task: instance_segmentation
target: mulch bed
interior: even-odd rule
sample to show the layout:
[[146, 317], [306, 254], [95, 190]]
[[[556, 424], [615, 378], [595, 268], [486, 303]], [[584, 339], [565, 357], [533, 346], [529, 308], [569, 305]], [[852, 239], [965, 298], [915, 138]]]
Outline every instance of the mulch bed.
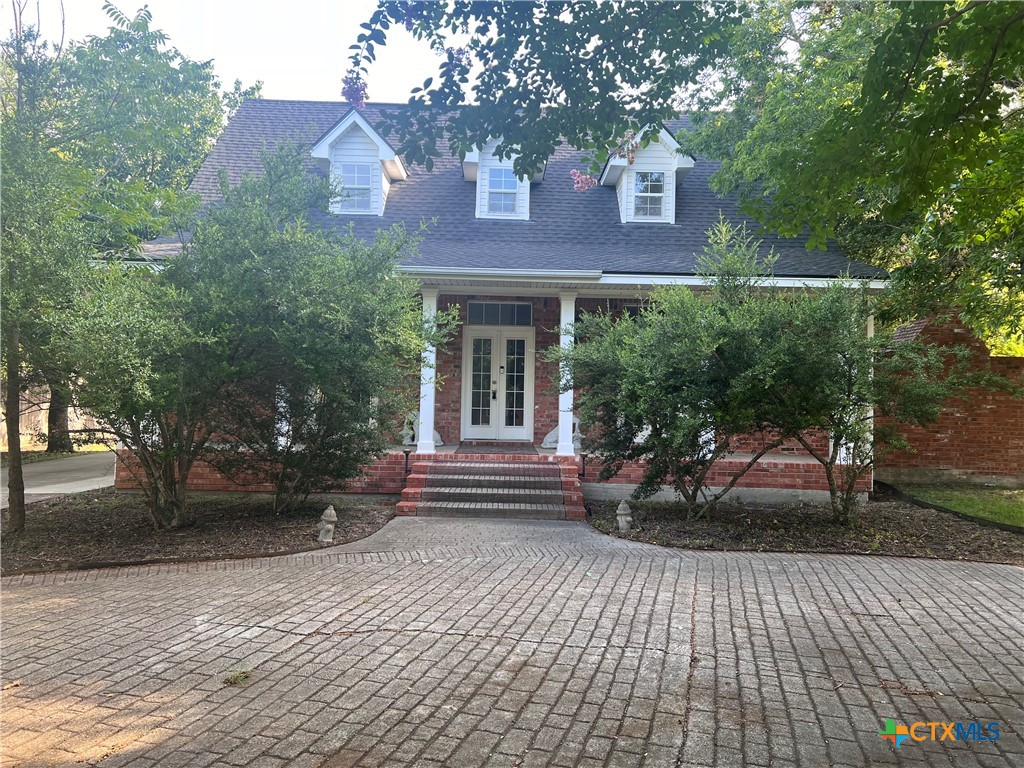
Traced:
[[142, 495], [105, 489], [61, 496], [28, 505], [26, 512], [26, 528], [20, 533], [3, 537], [0, 547], [0, 570], [4, 574], [31, 571], [50, 571], [150, 561], [194, 561], [280, 554], [332, 546], [316, 542], [318, 520], [328, 504], [333, 504], [338, 516], [333, 545], [351, 542], [373, 534], [394, 516], [394, 502], [366, 497], [336, 495], [311, 497], [303, 506], [290, 514], [274, 514], [269, 496], [252, 494], [207, 494], [190, 496], [188, 504], [195, 523], [185, 528], [169, 531], [154, 531]]
[[586, 503], [594, 527], [603, 532], [637, 541], [694, 550], [734, 550], [863, 554], [976, 561], [1024, 565], [1024, 535], [983, 526], [942, 512], [921, 508], [881, 495], [860, 508], [855, 520], [848, 526], [832, 523], [830, 509], [815, 505], [724, 505], [715, 511], [711, 520], [687, 520], [684, 507], [675, 503], [630, 502], [634, 519], [634, 530], [625, 534], [618, 533], [615, 513], [618, 501], [598, 501]]

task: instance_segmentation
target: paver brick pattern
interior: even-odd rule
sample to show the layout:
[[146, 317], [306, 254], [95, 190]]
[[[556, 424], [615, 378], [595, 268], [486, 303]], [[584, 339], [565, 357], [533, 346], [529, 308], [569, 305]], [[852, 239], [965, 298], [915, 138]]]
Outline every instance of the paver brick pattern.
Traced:
[[[5, 765], [349, 767], [364, 766], [705, 766], [1024, 765], [1024, 580], [1020, 569], [1004, 566], [841, 556], [678, 552], [604, 537], [583, 523], [399, 518], [363, 542], [306, 555], [207, 564], [165, 565], [3, 579], [3, 756]], [[901, 721], [1000, 721], [1002, 738], [995, 742], [907, 742], [898, 750], [877, 735], [886, 716]], [[224, 685], [227, 672], [250, 671], [244, 685]]]

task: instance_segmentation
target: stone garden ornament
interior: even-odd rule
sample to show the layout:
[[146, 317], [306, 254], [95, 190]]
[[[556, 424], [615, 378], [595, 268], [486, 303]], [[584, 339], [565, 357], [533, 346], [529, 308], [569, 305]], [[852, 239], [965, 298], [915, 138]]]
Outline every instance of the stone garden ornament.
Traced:
[[323, 514], [318, 525], [319, 531], [318, 541], [324, 543], [332, 543], [335, 527], [338, 519], [333, 505], [329, 505]]

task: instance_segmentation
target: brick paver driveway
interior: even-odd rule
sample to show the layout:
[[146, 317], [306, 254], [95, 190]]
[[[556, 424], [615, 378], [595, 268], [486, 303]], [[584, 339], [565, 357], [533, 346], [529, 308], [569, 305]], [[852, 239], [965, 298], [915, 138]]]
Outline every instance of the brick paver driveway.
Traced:
[[[1002, 566], [836, 556], [678, 552], [617, 541], [574, 523], [400, 519], [363, 542], [310, 555], [203, 565], [146, 567], [3, 580], [3, 748], [7, 764], [183, 766], [705, 766], [1023, 765], [1022, 571]], [[999, 721], [1002, 736], [997, 742], [906, 741], [898, 750], [877, 735], [886, 716], [906, 725], [918, 721]], [[231, 670], [252, 671], [244, 686], [225, 686], [222, 679]]]

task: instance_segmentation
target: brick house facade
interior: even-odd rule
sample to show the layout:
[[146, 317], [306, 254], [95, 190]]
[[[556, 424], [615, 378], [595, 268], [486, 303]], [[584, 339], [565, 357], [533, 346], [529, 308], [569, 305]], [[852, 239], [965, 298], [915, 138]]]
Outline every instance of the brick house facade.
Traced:
[[[709, 183], [718, 163], [682, 153], [673, 135], [689, 125], [684, 117], [648, 134], [649, 142], [626, 156], [609, 159], [592, 190], [574, 191], [570, 171], [586, 167], [585, 152], [558, 145], [542, 171], [527, 179], [516, 176], [510, 161], [494, 155], [492, 142], [461, 159], [449, 154], [442, 141], [432, 171], [406, 164], [376, 127], [385, 113], [405, 108], [401, 105], [369, 104], [357, 109], [345, 103], [247, 100], [238, 110], [191, 185], [206, 204], [217, 204], [222, 173], [232, 183], [261, 171], [260, 151], [281, 141], [304, 142], [310, 146], [309, 172], [334, 176], [346, 190], [328, 213], [310, 211], [310, 224], [328, 229], [344, 227], [369, 240], [383, 227], [431, 222], [420, 246], [399, 268], [419, 284], [425, 319], [454, 306], [460, 321], [451, 340], [424, 355], [415, 446], [410, 446], [412, 464], [428, 465], [461, 444], [489, 444], [500, 458], [503, 445], [576, 471], [585, 486], [596, 486], [596, 468], [585, 469], [574, 432], [573, 392], [558, 392], [556, 365], [544, 356], [547, 349], [572, 342], [569, 328], [581, 312], [621, 312], [642, 302], [658, 286], [675, 285], [701, 290], [705, 283], [697, 267], [710, 228], [721, 219], [758, 228], [740, 213], [736, 199], [716, 197]], [[760, 248], [775, 255], [771, 284], [780, 289], [826, 286], [849, 274], [876, 289], [884, 285], [885, 272], [844, 257], [834, 243], [824, 250], [808, 250], [805, 239], [765, 236]], [[769, 454], [740, 482], [743, 488], [796, 499], [821, 496], [827, 488], [822, 467], [791, 444]], [[406, 457], [396, 449], [369, 468], [351, 491], [401, 492]], [[196, 476], [196, 488], [215, 489], [235, 487], [207, 467]], [[607, 486], [626, 494], [643, 468], [627, 467]], [[724, 483], [741, 463], [739, 456], [716, 466], [712, 483]], [[123, 465], [118, 475], [118, 485], [131, 485], [130, 467]], [[152, 246], [164, 255], [174, 244], [160, 241]]]

